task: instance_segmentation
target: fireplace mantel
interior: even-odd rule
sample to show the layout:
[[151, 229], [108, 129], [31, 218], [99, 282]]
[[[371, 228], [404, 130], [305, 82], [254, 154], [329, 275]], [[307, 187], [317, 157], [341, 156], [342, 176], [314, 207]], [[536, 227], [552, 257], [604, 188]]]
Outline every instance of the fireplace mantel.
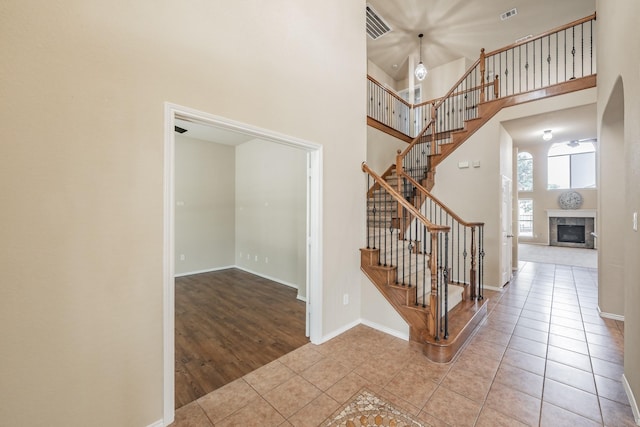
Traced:
[[546, 211], [549, 218], [554, 217], [571, 217], [596, 218], [596, 209], [564, 209], [566, 210], [560, 209], [550, 209]]

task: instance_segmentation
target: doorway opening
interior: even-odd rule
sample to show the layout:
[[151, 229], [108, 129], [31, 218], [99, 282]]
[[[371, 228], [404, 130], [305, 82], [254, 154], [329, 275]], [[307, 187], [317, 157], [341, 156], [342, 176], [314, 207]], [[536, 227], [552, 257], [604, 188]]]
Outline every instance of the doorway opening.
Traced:
[[322, 308], [321, 271], [321, 193], [322, 149], [320, 145], [289, 136], [166, 102], [165, 108], [164, 228], [164, 261], [163, 273], [164, 291], [163, 314], [164, 357], [163, 370], [164, 374], [163, 389], [164, 412], [163, 417], [166, 424], [174, 420], [175, 384], [175, 315], [176, 237], [175, 232], [176, 206], [175, 189], [176, 177], [175, 173], [176, 149], [175, 127], [177, 121], [186, 121], [209, 127], [221, 132], [227, 132], [292, 148], [306, 153], [306, 222], [304, 252], [306, 252], [305, 279], [306, 312], [305, 316], [306, 334], [312, 342], [319, 342], [321, 335]]

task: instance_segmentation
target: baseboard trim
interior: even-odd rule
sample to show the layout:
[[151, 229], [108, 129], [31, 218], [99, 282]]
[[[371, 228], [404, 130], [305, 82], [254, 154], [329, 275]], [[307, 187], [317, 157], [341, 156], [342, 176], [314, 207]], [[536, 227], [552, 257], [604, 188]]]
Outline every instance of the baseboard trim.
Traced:
[[504, 290], [504, 285], [503, 287], [489, 286], [485, 285], [484, 284], [483, 289], [491, 290], [492, 291], [503, 292]]
[[625, 316], [616, 314], [610, 313], [602, 312], [599, 306], [597, 308], [600, 317], [624, 322], [624, 317]]
[[164, 421], [161, 419], [147, 426], [148, 427], [164, 427]]
[[299, 289], [299, 286], [289, 282], [284, 281], [280, 279], [276, 278], [257, 272], [244, 267], [238, 266], [234, 266], [234, 268], [235, 268], [263, 278], [283, 285], [293, 288], [297, 290]]
[[213, 272], [223, 270], [230, 269], [235, 267], [234, 265], [230, 265], [228, 266], [219, 267], [208, 269], [200, 270], [182, 273], [176, 274], [175, 273], [174, 277], [181, 277], [198, 274]]
[[[219, 267], [215, 268], [182, 273], [174, 275], [175, 278], [180, 277], [192, 275], [212, 272], [234, 268], [244, 271], [249, 273], [266, 279], [298, 290], [301, 288], [299, 286], [270, 276], [262, 274], [252, 270], [242, 267], [235, 265], [229, 265], [231, 266]], [[300, 296], [298, 293], [297, 299], [307, 303], [306, 297]]]
[[362, 323], [360, 319], [358, 319], [330, 333], [325, 335], [321, 338], [319, 342], [314, 342], [314, 344], [321, 344], [330, 340], [336, 337], [358, 325]]
[[627, 380], [625, 375], [623, 373], [622, 378], [622, 384], [630, 404], [634, 417], [636, 425], [640, 426], [640, 411], [639, 407], [632, 390]]
[[409, 334], [398, 331], [379, 324], [365, 319], [361, 319], [361, 323], [364, 325], [372, 328], [387, 334], [401, 339], [405, 341], [409, 341]]

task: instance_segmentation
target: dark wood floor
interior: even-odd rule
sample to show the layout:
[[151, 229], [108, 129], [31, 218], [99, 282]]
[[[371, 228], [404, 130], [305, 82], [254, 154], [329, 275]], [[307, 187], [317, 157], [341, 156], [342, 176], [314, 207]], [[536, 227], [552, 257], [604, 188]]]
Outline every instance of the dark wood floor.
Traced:
[[178, 408], [284, 355], [308, 342], [305, 336], [305, 303], [296, 299], [297, 290], [237, 269], [219, 271], [175, 278], [175, 407]]

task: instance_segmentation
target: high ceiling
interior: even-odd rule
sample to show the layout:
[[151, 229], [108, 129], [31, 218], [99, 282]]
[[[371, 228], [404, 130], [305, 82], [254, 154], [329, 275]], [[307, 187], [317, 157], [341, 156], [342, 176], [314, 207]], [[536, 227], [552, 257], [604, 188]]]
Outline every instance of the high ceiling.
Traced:
[[515, 145], [519, 146], [531, 144], [543, 143], [542, 136], [543, 131], [547, 129], [552, 130], [553, 137], [550, 142], [567, 142], [573, 140], [589, 139], [597, 137], [596, 118], [596, 104], [590, 104], [588, 105], [556, 111], [546, 113], [502, 122], [503, 126], [513, 139]]
[[[410, 55], [418, 57], [419, 45], [418, 34], [423, 33], [422, 52], [422, 60], [428, 69], [433, 68], [463, 57], [473, 60], [477, 59], [482, 47], [488, 52], [513, 43], [519, 38], [529, 35], [537, 35], [595, 12], [595, 0], [484, 0], [369, 0], [368, 4], [388, 23], [392, 30], [375, 41], [367, 36], [367, 55], [369, 59], [396, 80], [404, 80], [408, 75], [407, 63]], [[513, 8], [517, 8], [517, 14], [509, 19], [502, 21], [499, 15]]]
[[[418, 34], [423, 33], [422, 59], [428, 69], [433, 68], [463, 57], [476, 61], [482, 47], [488, 52], [506, 46], [527, 35], [534, 36], [589, 15], [595, 12], [595, 0], [487, 0], [483, 1], [459, 0], [368, 0], [368, 4], [388, 23], [392, 30], [375, 41], [367, 36], [367, 58], [397, 81], [408, 78], [408, 59], [411, 54], [418, 63], [419, 41]], [[552, 128], [554, 135], [553, 141], [561, 142], [596, 137], [596, 107], [593, 105], [569, 109], [510, 121], [503, 124], [517, 145], [542, 142], [542, 130]], [[518, 13], [506, 20], [501, 20], [500, 15], [515, 8]]]

